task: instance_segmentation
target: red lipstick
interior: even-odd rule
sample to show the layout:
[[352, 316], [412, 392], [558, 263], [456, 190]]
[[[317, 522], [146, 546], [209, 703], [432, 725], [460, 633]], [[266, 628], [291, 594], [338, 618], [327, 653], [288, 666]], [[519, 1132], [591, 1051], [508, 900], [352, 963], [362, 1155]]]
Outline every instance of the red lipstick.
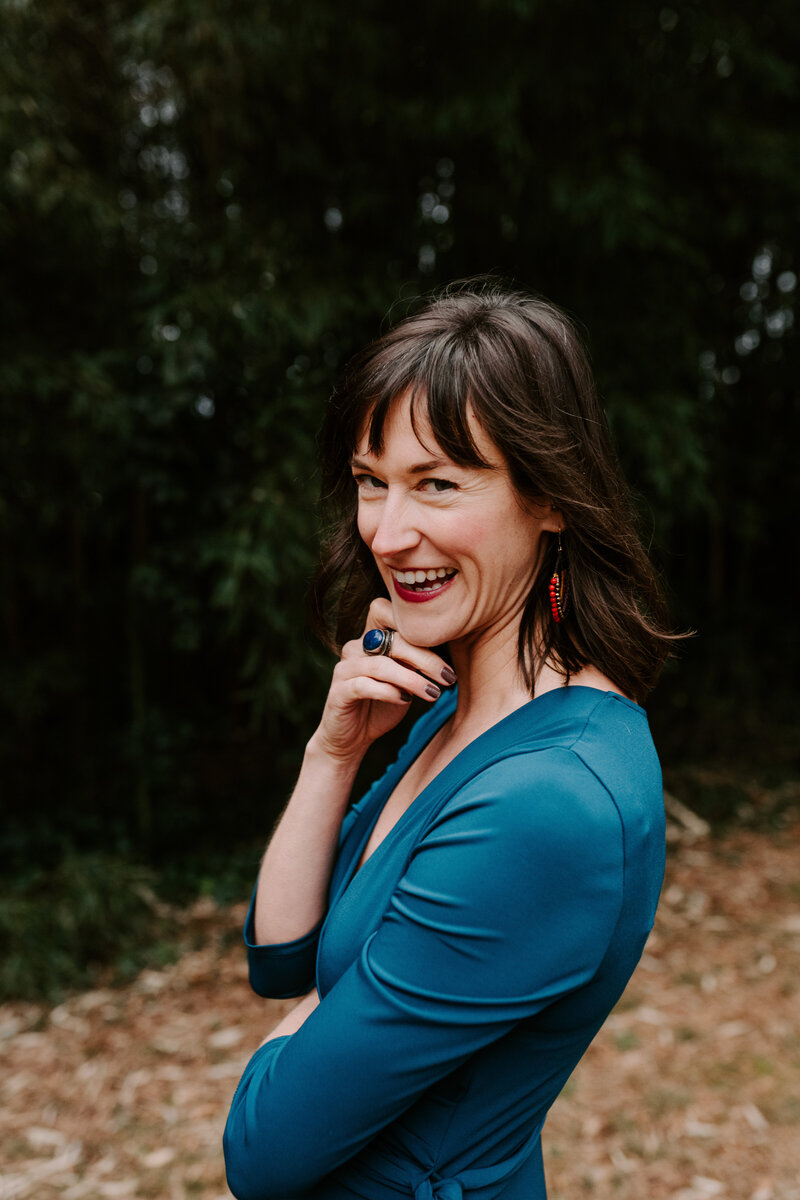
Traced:
[[447, 589], [457, 577], [457, 573], [441, 581], [442, 585], [422, 591], [416, 591], [400, 583], [396, 578], [392, 577], [393, 586], [398, 596], [403, 600], [412, 603], [423, 603], [435, 599]]

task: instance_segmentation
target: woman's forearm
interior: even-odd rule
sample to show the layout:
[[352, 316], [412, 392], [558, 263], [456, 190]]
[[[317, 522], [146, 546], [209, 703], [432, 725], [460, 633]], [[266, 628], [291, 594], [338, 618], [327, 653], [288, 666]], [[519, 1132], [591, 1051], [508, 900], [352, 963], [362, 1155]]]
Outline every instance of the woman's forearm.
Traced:
[[280, 1037], [293, 1034], [301, 1027], [309, 1015], [319, 1005], [320, 997], [315, 987], [314, 989], [300, 1000], [264, 1038], [261, 1045]]
[[284, 943], [303, 936], [319, 921], [325, 912], [328, 885], [337, 846], [339, 832], [360, 760], [342, 761], [325, 754], [313, 737], [307, 746], [298, 780], [290, 800], [267, 846], [259, 874], [255, 911], [255, 935], [260, 944]]

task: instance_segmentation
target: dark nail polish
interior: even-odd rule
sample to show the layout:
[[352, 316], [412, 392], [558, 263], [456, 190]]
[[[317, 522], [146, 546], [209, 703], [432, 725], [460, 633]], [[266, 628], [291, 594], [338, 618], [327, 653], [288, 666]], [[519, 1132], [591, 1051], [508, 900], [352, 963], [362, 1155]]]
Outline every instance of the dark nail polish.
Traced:
[[434, 684], [427, 684], [425, 689], [425, 693], [433, 699], [437, 699], [441, 694], [441, 689]]
[[409, 702], [413, 699], [412, 694], [404, 690], [401, 690], [400, 694], [403, 701], [405, 702]]
[[441, 671], [441, 677], [447, 685], [452, 685], [456, 683], [457, 678], [455, 672], [448, 666], [444, 666]]

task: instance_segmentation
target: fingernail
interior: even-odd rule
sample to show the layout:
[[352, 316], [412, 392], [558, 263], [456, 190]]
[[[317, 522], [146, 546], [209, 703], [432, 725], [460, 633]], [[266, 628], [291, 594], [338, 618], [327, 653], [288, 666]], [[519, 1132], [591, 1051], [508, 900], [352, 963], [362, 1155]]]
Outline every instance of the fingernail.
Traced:
[[409, 702], [413, 699], [412, 694], [404, 690], [401, 690], [400, 694], [403, 701], [405, 702]]
[[448, 666], [444, 666], [441, 671], [441, 677], [447, 685], [452, 685], [456, 683], [457, 677], [454, 671]]
[[441, 694], [441, 689], [433, 683], [426, 685], [425, 691], [427, 695], [433, 699], [437, 699]]

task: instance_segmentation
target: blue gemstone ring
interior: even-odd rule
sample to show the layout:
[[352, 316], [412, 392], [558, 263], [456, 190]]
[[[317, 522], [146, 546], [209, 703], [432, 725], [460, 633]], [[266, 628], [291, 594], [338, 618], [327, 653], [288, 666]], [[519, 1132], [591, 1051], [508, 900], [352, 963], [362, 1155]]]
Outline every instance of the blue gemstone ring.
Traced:
[[365, 653], [369, 655], [377, 655], [390, 656], [395, 633], [395, 630], [390, 628], [384, 629], [373, 628], [365, 633], [362, 639], [362, 646]]

